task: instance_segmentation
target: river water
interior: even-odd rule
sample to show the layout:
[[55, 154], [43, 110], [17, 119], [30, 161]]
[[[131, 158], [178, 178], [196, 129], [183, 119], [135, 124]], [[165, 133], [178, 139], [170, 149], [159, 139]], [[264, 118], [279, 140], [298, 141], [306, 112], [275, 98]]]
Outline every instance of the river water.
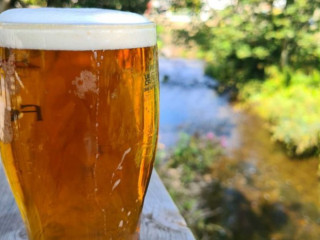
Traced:
[[220, 136], [228, 136], [233, 138], [236, 134], [235, 122], [236, 116], [226, 97], [220, 96], [210, 88], [216, 84], [213, 80], [203, 74], [204, 63], [199, 60], [171, 59], [160, 58], [159, 64], [160, 72], [160, 134], [159, 139], [160, 143], [171, 146], [178, 140], [179, 132], [186, 132], [190, 134], [196, 133], [202, 133], [213, 132]]
[[159, 63], [160, 67], [161, 94], [160, 107], [160, 135], [159, 142], [164, 145], [173, 147], [177, 141], [180, 132], [204, 134], [211, 133], [225, 140], [225, 154], [220, 160], [213, 163], [212, 184], [203, 193], [206, 200], [206, 207], [217, 213], [206, 220], [222, 227], [224, 233], [220, 237], [212, 237], [212, 239], [259, 240], [320, 240], [320, 199], [319, 182], [317, 178], [318, 158], [302, 159], [290, 159], [279, 145], [271, 142], [269, 133], [264, 126], [264, 122], [247, 112], [238, 110], [229, 104], [227, 97], [219, 96], [211, 87], [215, 84], [214, 80], [204, 76], [203, 71], [204, 66], [203, 62], [197, 60], [169, 59], [162, 58]]

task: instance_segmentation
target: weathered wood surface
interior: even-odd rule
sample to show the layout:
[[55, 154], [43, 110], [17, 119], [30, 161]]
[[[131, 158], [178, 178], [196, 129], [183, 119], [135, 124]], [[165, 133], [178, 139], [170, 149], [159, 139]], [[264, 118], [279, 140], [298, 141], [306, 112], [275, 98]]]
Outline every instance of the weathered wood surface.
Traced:
[[164, 186], [155, 170], [154, 170], [152, 175], [145, 202], [142, 216], [141, 227], [141, 240], [195, 240], [190, 230], [186, 225], [185, 221], [179, 213], [177, 208]]
[[[185, 221], [180, 214], [178, 210], [161, 181], [155, 170], [153, 173], [147, 194], [141, 220], [141, 229], [140, 240], [194, 240], [192, 233], [186, 225]], [[3, 170], [2, 165], [0, 160], [0, 240], [26, 240], [27, 238], [22, 221], [11, 192], [7, 183]]]

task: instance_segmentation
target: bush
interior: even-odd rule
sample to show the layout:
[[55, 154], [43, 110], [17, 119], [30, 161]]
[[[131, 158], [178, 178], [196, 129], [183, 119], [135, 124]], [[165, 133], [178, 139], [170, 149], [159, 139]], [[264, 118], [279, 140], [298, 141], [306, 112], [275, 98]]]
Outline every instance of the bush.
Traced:
[[[211, 168], [214, 162], [219, 160], [222, 155], [223, 151], [224, 138], [215, 137], [213, 133], [209, 132], [206, 136], [191, 136], [187, 134], [181, 134], [180, 139], [175, 148], [168, 150], [158, 150], [156, 162], [158, 171], [167, 188], [188, 224], [199, 239], [209, 239], [213, 232], [216, 234], [221, 231], [221, 227], [213, 224], [207, 224], [206, 219], [207, 209], [202, 206], [204, 201], [201, 196], [203, 190], [211, 181]], [[212, 225], [216, 226], [212, 229]], [[207, 238], [203, 236], [208, 236]]]
[[187, 184], [195, 180], [197, 175], [203, 175], [209, 172], [213, 161], [221, 154], [221, 148], [217, 139], [212, 139], [210, 140], [205, 137], [192, 136], [185, 134], [181, 134], [180, 139], [176, 147], [173, 151], [168, 163], [169, 168], [181, 168], [182, 175], [181, 175], [183, 183]]
[[276, 7], [273, 1], [261, 0], [263, 1], [251, 0], [244, 0], [232, 5], [221, 11], [212, 12], [212, 18], [205, 22], [196, 26], [196, 30], [189, 33], [187, 41], [194, 41], [201, 47], [206, 59], [208, 63], [206, 73], [216, 79], [220, 84], [220, 91], [231, 89], [237, 89], [238, 85], [254, 80], [264, 81], [267, 76], [266, 69], [272, 66], [278, 66], [282, 69], [288, 68], [305, 70], [306, 74], [309, 70], [319, 69], [320, 63], [319, 26], [320, 28], [320, 18], [317, 12], [320, 6], [320, 2], [311, 0], [301, 1], [284, 1], [283, 7]]
[[262, 83], [255, 81], [245, 84], [240, 88], [240, 97], [252, 106], [255, 111], [261, 116], [269, 121], [269, 128], [272, 134], [272, 139], [285, 144], [287, 150], [290, 155], [298, 155], [311, 154], [318, 150], [320, 145], [320, 124], [319, 120], [320, 112], [320, 96], [319, 92], [320, 84], [320, 72], [315, 70], [308, 74], [306, 74], [301, 71], [295, 71], [288, 69], [281, 72], [275, 67], [267, 68], [268, 80]]
[[320, 6], [320, 2], [311, 0], [299, 1], [286, 1], [277, 6], [274, 1], [243, 0], [220, 11], [212, 12], [212, 18], [198, 26], [198, 30], [189, 34], [188, 40], [196, 42], [205, 53], [205, 58], [208, 63], [206, 73], [216, 79], [219, 83], [217, 90], [221, 92], [231, 92], [231, 99], [239, 97], [254, 106], [255, 111], [268, 121], [273, 140], [283, 143], [290, 155], [298, 155], [313, 154], [319, 149], [320, 127], [319, 119], [320, 113], [319, 95], [320, 83], [320, 50], [319, 39], [320, 17], [318, 13]]

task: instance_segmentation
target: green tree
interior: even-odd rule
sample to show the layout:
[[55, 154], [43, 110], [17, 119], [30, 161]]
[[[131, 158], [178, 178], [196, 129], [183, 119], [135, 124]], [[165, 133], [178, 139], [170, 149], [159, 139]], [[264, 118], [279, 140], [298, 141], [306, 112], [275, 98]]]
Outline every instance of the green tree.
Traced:
[[222, 89], [237, 86], [238, 83], [243, 83], [253, 79], [264, 80], [266, 76], [266, 69], [270, 66], [274, 65], [278, 66], [282, 69], [290, 68], [303, 70], [305, 72], [309, 72], [320, 67], [320, 33], [319, 35], [320, 4], [320, 0], [287, 0], [284, 6], [280, 7], [275, 7], [276, 0], [240, 0], [237, 4], [229, 7], [222, 11], [213, 12], [213, 17], [208, 21], [202, 24], [199, 28], [189, 39], [196, 41], [201, 47], [209, 64], [207, 72], [221, 82]]
[[96, 1], [98, 0], [79, 0], [77, 6], [84, 7], [95, 7], [102, 8], [115, 9], [140, 13], [142, 13], [146, 10], [147, 4], [150, 0], [102, 0]]
[[176, 11], [182, 9], [189, 9], [193, 12], [191, 13], [199, 13], [201, 9], [202, 5], [202, 1], [200, 0], [172, 0], [171, 4], [174, 11]]
[[121, 10], [142, 13], [146, 10], [147, 4], [150, 0], [81, 0], [77, 1], [67, 0], [12, 0], [8, 1], [0, 0], [0, 12], [10, 8], [21, 7], [26, 7], [30, 5], [36, 5], [44, 7], [48, 6], [49, 7], [79, 7], [100, 8], [116, 9]]

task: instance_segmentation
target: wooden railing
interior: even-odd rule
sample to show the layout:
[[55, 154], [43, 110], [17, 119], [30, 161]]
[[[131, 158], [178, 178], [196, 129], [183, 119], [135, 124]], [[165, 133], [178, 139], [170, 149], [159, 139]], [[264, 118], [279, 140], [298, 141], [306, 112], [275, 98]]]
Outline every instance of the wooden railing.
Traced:
[[[155, 170], [154, 169], [146, 197], [141, 219], [140, 240], [195, 240], [190, 230], [187, 226], [185, 221], [178, 211], [178, 209], [172, 200], [164, 186]], [[27, 240], [27, 238], [23, 224], [11, 192], [8, 185], [1, 163], [0, 164], [0, 240]]]

